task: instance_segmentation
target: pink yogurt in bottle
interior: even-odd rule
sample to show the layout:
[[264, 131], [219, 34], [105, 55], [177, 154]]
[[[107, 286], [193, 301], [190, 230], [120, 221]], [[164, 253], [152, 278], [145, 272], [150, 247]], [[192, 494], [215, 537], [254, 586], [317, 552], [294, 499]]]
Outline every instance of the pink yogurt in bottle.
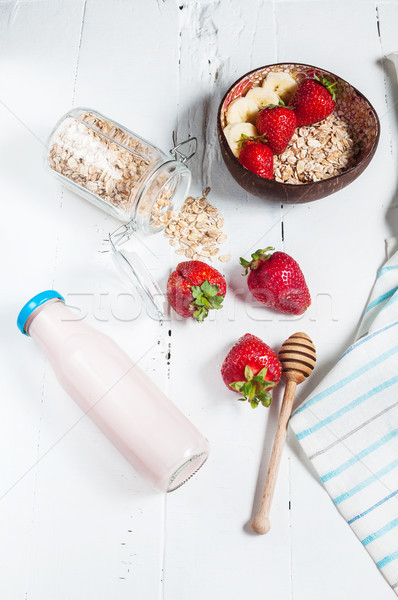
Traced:
[[23, 308], [18, 317], [18, 327], [25, 334], [33, 338], [48, 357], [61, 385], [136, 469], [160, 491], [169, 492], [179, 487], [200, 468], [207, 458], [209, 449], [207, 441], [191, 423], [147, 376], [112, 339], [81, 321], [77, 321], [59, 293], [51, 290], [35, 295]]

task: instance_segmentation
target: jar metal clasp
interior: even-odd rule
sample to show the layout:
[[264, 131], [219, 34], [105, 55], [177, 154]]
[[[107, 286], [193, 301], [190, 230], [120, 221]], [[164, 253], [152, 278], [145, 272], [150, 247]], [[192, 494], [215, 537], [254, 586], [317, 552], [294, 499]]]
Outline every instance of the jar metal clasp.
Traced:
[[126, 224], [124, 224], [119, 227], [111, 233], [109, 234], [108, 239], [110, 243], [111, 247], [114, 252], [117, 252], [120, 246], [129, 240], [134, 233], [137, 229], [136, 222], [132, 220]]
[[[189, 137], [185, 140], [181, 142], [177, 143], [177, 139], [175, 130], [172, 134], [173, 148], [169, 151], [175, 160], [178, 160], [184, 164], [190, 160], [195, 154], [197, 150], [197, 139], [195, 136]], [[181, 151], [181, 148], [187, 144], [191, 144], [191, 151], [188, 155]]]

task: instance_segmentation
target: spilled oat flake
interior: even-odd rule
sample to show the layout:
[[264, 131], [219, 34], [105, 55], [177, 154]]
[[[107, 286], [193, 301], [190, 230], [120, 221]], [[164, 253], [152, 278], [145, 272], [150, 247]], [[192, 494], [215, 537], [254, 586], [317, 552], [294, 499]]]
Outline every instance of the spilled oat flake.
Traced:
[[[220, 245], [228, 238], [223, 231], [224, 223], [224, 218], [212, 204], [207, 199], [210, 188], [203, 190], [202, 197], [188, 197], [185, 201], [180, 212], [168, 211], [162, 213], [160, 217], [161, 223], [165, 224], [164, 235], [168, 240], [170, 245], [176, 248], [176, 254], [195, 260], [206, 259], [213, 261], [217, 259], [221, 262], [229, 262], [231, 254], [220, 255]], [[159, 212], [168, 207], [161, 205]], [[155, 204], [155, 216], [158, 209]], [[168, 200], [162, 200], [163, 204]]]

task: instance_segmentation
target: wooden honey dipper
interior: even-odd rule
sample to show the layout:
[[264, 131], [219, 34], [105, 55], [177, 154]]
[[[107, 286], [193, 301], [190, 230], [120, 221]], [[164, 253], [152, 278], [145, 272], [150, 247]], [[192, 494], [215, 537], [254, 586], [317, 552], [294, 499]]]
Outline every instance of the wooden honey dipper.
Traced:
[[287, 433], [287, 426], [292, 410], [296, 387], [310, 375], [314, 368], [316, 360], [316, 351], [311, 339], [304, 333], [295, 333], [284, 342], [279, 352], [279, 356], [282, 366], [282, 377], [286, 382], [286, 386], [274, 441], [260, 508], [251, 525], [254, 532], [258, 534], [266, 534], [270, 529], [270, 521], [269, 516], [278, 473], [283, 449]]

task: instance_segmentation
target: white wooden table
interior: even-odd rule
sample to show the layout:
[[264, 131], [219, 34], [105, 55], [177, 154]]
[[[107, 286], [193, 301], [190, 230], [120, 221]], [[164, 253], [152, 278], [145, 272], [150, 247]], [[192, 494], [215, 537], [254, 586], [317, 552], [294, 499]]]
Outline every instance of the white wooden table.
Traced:
[[[397, 232], [396, 176], [397, 160], [397, 87], [383, 67], [383, 55], [397, 48], [398, 2], [355, 0], [286, 1], [282, 0], [162, 0], [0, 0], [0, 150], [2, 274], [1, 317], [0, 507], [1, 600], [141, 600], [264, 599], [277, 600], [394, 599], [394, 595], [311, 472], [292, 435], [285, 451], [273, 508], [271, 533], [261, 538], [250, 534], [248, 525], [262, 486], [277, 418], [280, 391], [270, 409], [252, 411], [225, 388], [218, 371], [229, 346], [244, 332], [256, 333], [276, 349], [295, 330], [305, 330], [314, 340], [320, 357], [316, 372], [298, 391], [302, 400], [351, 341], [377, 270], [384, 260], [384, 239]], [[56, 120], [73, 105], [94, 107], [167, 150], [173, 127], [181, 141], [188, 132], [199, 137], [199, 152], [191, 164], [194, 194], [211, 185], [211, 199], [225, 215], [233, 259], [223, 270], [231, 287], [223, 310], [203, 325], [172, 319], [161, 326], [147, 317], [130, 289], [124, 287], [102, 250], [102, 240], [118, 223], [64, 189], [43, 170], [43, 143]], [[222, 94], [239, 75], [255, 67], [284, 60], [315, 64], [337, 73], [360, 89], [375, 106], [382, 123], [380, 146], [368, 170], [348, 188], [320, 202], [292, 207], [263, 202], [243, 192], [232, 180], [222, 162], [216, 138], [215, 115]], [[14, 322], [21, 305], [33, 294], [53, 286], [86, 313], [87, 321], [110, 335], [128, 351], [211, 441], [211, 457], [203, 469], [186, 485], [167, 497], [152, 492], [62, 390], [49, 366], [32, 341], [21, 336]], [[250, 303], [237, 259], [269, 244], [289, 252], [301, 263], [314, 303], [302, 318], [287, 318]], [[143, 240], [154, 254], [143, 250], [144, 257], [163, 286], [177, 258], [161, 235]]]

